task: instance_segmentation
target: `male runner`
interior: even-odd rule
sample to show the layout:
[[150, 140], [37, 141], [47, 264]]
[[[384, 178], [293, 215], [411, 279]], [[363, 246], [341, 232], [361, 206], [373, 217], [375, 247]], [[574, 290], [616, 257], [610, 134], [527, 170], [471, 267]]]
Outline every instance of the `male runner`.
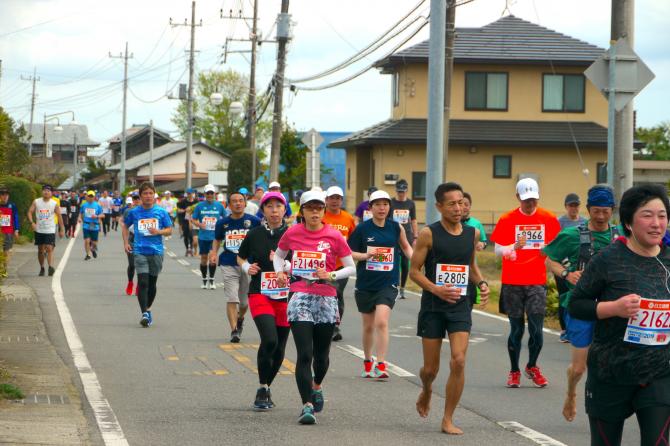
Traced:
[[100, 204], [95, 201], [95, 191], [89, 190], [86, 195], [86, 202], [81, 205], [80, 212], [79, 223], [82, 223], [85, 250], [86, 255], [84, 260], [91, 260], [91, 253], [97, 259], [97, 244], [99, 236], [100, 226], [103, 222], [104, 218], [103, 210]]
[[4, 236], [3, 247], [5, 262], [7, 264], [11, 256], [11, 251], [15, 238], [19, 237], [20, 224], [17, 205], [9, 201], [9, 191], [4, 185], [0, 185], [0, 228]]
[[72, 191], [72, 192], [68, 201], [62, 204], [67, 207], [68, 211], [68, 224], [66, 230], [70, 237], [74, 237], [74, 236], [79, 218], [80, 201], [78, 195], [76, 191]]
[[[155, 186], [149, 182], [141, 183], [139, 190], [142, 204], [129, 211], [124, 219], [124, 224], [122, 228], [122, 233], [125, 252], [132, 252], [134, 256], [134, 263], [138, 278], [137, 295], [142, 315], [140, 321], [141, 326], [148, 327], [154, 322], [151, 309], [157, 293], [157, 280], [162, 268], [164, 247], [163, 246], [163, 236], [169, 236], [172, 232], [172, 221], [166, 211], [155, 204]], [[131, 247], [129, 236], [129, 226], [134, 226], [134, 242]]]
[[[418, 228], [415, 203], [407, 197], [408, 185], [407, 180], [401, 179], [396, 182], [395, 188], [396, 190], [396, 197], [392, 198], [391, 203], [391, 215], [394, 221], [398, 223], [403, 227], [409, 244], [413, 246], [418, 236]], [[405, 299], [404, 289], [406, 284], [409, 271], [409, 260], [402, 251], [399, 252], [400, 260], [400, 288], [399, 299]]]
[[112, 197], [109, 196], [108, 191], [104, 190], [101, 197], [99, 198], [98, 202], [101, 206], [103, 210], [104, 217], [103, 224], [103, 233], [105, 237], [110, 230], [110, 226], [112, 211], [113, 201]]
[[64, 227], [62, 219], [58, 219], [56, 224], [56, 218], [60, 213], [60, 209], [56, 201], [52, 200], [52, 187], [49, 185], [43, 185], [42, 190], [42, 197], [34, 200], [29, 209], [28, 214], [28, 218], [35, 233], [35, 244], [38, 248], [38, 261], [40, 265], [40, 269], [39, 276], [45, 276], [44, 260], [46, 256], [48, 267], [48, 275], [52, 276], [55, 271], [53, 264], [53, 250], [55, 246], [56, 225], [58, 224], [59, 228], [59, 237], [64, 237]]
[[448, 335], [451, 354], [449, 376], [446, 387], [446, 398], [442, 429], [444, 433], [460, 435], [464, 432], [453, 423], [453, 414], [462, 394], [465, 378], [465, 363], [472, 321], [472, 307], [474, 287], [478, 287], [481, 295], [481, 306], [487, 305], [489, 292], [488, 283], [484, 280], [475, 260], [475, 248], [480, 236], [477, 229], [462, 224], [463, 191], [460, 185], [450, 182], [439, 185], [435, 192], [436, 206], [441, 215], [441, 220], [423, 228], [420, 232], [411, 261], [410, 278], [423, 289], [416, 334], [422, 337], [424, 364], [420, 371], [422, 390], [415, 405], [420, 417], [427, 417], [429, 412], [432, 386], [440, 366], [440, 357], [443, 338]]
[[[365, 200], [358, 204], [354, 214], [355, 222], [357, 225], [364, 221], [366, 221], [371, 218], [372, 218], [372, 214], [369, 210], [369, 200]], [[377, 186], [372, 186], [368, 189], [367, 193], [368, 199], [372, 193], [378, 190]]]
[[[326, 192], [326, 208], [323, 221], [339, 231], [347, 241], [356, 226], [353, 216], [344, 210], [342, 208], [344, 193], [339, 186], [330, 186]], [[344, 296], [344, 291], [347, 285], [349, 278], [345, 277], [336, 281], [337, 299], [338, 305], [339, 319], [336, 324], [332, 341], [338, 341], [342, 340], [341, 328], [340, 327], [345, 307]], [[338, 258], [336, 265], [336, 270], [341, 269], [343, 266]], [[296, 213], [299, 213], [299, 208]]]
[[511, 366], [506, 387], [519, 388], [521, 373], [519, 366], [519, 360], [525, 326], [524, 315], [527, 315], [529, 334], [529, 358], [524, 371], [526, 376], [538, 387], [545, 387], [548, 383], [537, 364], [543, 341], [543, 326], [546, 307], [546, 274], [545, 257], [541, 250], [554, 239], [560, 230], [558, 221], [554, 214], [538, 206], [539, 194], [539, 187], [536, 181], [530, 178], [523, 178], [516, 184], [516, 196], [521, 206], [508, 212], [500, 217], [491, 236], [491, 240], [496, 244], [495, 249], [496, 255], [502, 255], [502, 270], [500, 300], [500, 312], [508, 315], [510, 326], [510, 334], [508, 340], [508, 350]]
[[[570, 296], [586, 265], [596, 253], [613, 242], [619, 235], [617, 228], [609, 224], [615, 204], [613, 193], [608, 185], [597, 185], [588, 190], [587, 208], [590, 220], [581, 225], [564, 228], [558, 235], [543, 251], [548, 256], [548, 265], [552, 273], [564, 280], [568, 288], [567, 295], [561, 299], [561, 307], [568, 308]], [[567, 370], [568, 388], [563, 410], [564, 417], [569, 421], [573, 421], [576, 414], [576, 386], [586, 370], [588, 350], [593, 337], [594, 321], [584, 321], [572, 318], [566, 310], [566, 338], [572, 345], [572, 361]]]
[[198, 203], [197, 199], [195, 195], [195, 190], [191, 188], [186, 190], [186, 195], [177, 203], [177, 215], [179, 224], [182, 234], [186, 251], [185, 256], [193, 255], [193, 239], [190, 228], [187, 212], [186, 212], [188, 208]]
[[209, 262], [216, 264], [218, 250], [224, 240], [223, 250], [218, 259], [218, 263], [221, 267], [223, 276], [224, 292], [227, 302], [227, 315], [231, 330], [231, 343], [239, 343], [243, 327], [244, 317], [248, 308], [249, 277], [237, 264], [237, 254], [242, 243], [250, 229], [259, 225], [261, 221], [254, 216], [244, 213], [246, 202], [246, 196], [238, 192], [230, 195], [229, 204], [231, 215], [217, 221], [215, 229], [215, 238], [209, 256]]
[[214, 278], [217, 264], [216, 261], [208, 262], [209, 253], [211, 250], [215, 234], [216, 223], [226, 216], [226, 212], [222, 204], [215, 201], [215, 189], [213, 185], [209, 184], [204, 187], [206, 200], [197, 204], [193, 212], [191, 220], [193, 225], [199, 228], [198, 241], [200, 256], [200, 269], [202, 276], [202, 289], [216, 289]]
[[69, 195], [67, 191], [62, 191], [58, 197], [59, 213], [59, 219], [63, 219], [63, 225], [66, 229], [65, 233], [65, 237], [68, 238], [69, 236], [67, 229], [69, 226], [69, 217], [67, 208], [67, 204], [69, 201]]
[[121, 208], [123, 205], [123, 199], [118, 191], [114, 191], [112, 202], [112, 209], [111, 220], [112, 218], [111, 226], [113, 230], [118, 231], [119, 219], [121, 216]]
[[468, 192], [464, 192], [463, 208], [461, 222], [466, 225], [471, 226], [479, 230], [480, 234], [480, 238], [478, 242], [476, 248], [478, 252], [485, 249], [488, 243], [483, 224], [477, 219], [471, 216], [472, 197]]

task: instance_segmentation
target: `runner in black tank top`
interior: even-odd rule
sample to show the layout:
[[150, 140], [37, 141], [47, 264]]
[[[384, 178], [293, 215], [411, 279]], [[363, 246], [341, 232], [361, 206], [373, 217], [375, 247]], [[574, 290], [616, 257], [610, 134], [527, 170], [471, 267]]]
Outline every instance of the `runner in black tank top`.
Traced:
[[419, 416], [428, 417], [433, 382], [439, 369], [442, 340], [448, 334], [451, 352], [450, 371], [446, 389], [447, 396], [442, 424], [442, 431], [449, 434], [463, 434], [462, 430], [453, 424], [453, 415], [463, 390], [465, 361], [471, 325], [471, 311], [476, 291], [474, 287], [479, 286], [482, 305], [487, 305], [489, 291], [488, 285], [483, 279], [475, 260], [475, 246], [480, 236], [478, 229], [462, 225], [463, 193], [461, 186], [455, 183], [443, 183], [435, 191], [436, 206], [441, 215], [441, 220], [421, 229], [411, 262], [410, 276], [423, 290], [417, 327], [418, 335], [422, 337], [424, 363], [420, 375], [423, 387], [416, 404]]

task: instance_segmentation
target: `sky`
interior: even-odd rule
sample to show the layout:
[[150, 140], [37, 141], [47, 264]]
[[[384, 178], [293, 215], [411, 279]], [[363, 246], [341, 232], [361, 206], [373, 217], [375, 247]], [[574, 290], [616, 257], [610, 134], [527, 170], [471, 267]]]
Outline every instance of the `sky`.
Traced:
[[[2, 76], [0, 80], [0, 105], [18, 122], [30, 122], [31, 84], [29, 77], [37, 70], [37, 99], [34, 121], [41, 124], [44, 115], [73, 110], [78, 123], [87, 125], [92, 139], [103, 142], [121, 131], [123, 62], [119, 57], [127, 41], [133, 57], [129, 60], [128, 125], [148, 123], [151, 118], [159, 129], [174, 132], [175, 127], [170, 120], [178, 102], [165, 97], [171, 91], [177, 93], [177, 85], [188, 81], [189, 28], [182, 26], [171, 27], [169, 22], [182, 23], [191, 16], [191, 0], [117, 0], [110, 2], [83, 0], [0, 0], [0, 58], [2, 62]], [[286, 78], [297, 79], [320, 73], [351, 57], [383, 34], [421, 0], [291, 0], [289, 11], [292, 15], [293, 37], [288, 50]], [[316, 91], [284, 92], [285, 118], [299, 130], [356, 131], [390, 118], [390, 77], [372, 69], [356, 79], [333, 88]], [[457, 8], [456, 27], [481, 27], [510, 13], [523, 19], [605, 48], [609, 45], [611, 0], [476, 0]], [[670, 15], [670, 0], [639, 0], [635, 12], [635, 50], [657, 76], [635, 99], [638, 126], [651, 126], [670, 119], [670, 52], [667, 47], [670, 37], [667, 19]], [[249, 73], [249, 53], [229, 54], [225, 65], [221, 56], [226, 37], [241, 39], [249, 37], [250, 21], [222, 19], [219, 11], [241, 10], [244, 16], [252, 15], [252, 0], [197, 0], [195, 21], [203, 24], [196, 29], [196, 70], [234, 70]], [[348, 67], [325, 77], [298, 85], [317, 87], [337, 82], [364, 69], [402, 43], [423, 19], [419, 18], [412, 26], [376, 51]], [[264, 92], [276, 67], [276, 44], [267, 41], [260, 46], [257, 70], [257, 89]], [[282, 2], [278, 0], [259, 0], [259, 28], [264, 39], [274, 39], [274, 23]], [[430, 28], [426, 26], [403, 46], [426, 40]], [[425, 0], [410, 18], [428, 15], [430, 0]], [[247, 42], [232, 42], [230, 50], [249, 50]], [[62, 122], [70, 122], [64, 114]]]

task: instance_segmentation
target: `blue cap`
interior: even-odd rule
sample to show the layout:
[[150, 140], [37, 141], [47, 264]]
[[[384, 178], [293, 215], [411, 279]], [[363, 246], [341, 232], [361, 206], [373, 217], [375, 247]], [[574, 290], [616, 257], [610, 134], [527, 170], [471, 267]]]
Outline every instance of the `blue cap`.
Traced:
[[186, 191], [186, 193], [193, 193], [196, 191], [192, 188], [188, 188]]
[[246, 187], [242, 187], [238, 189], [238, 192], [241, 194], [249, 194], [249, 192], [247, 188]]
[[588, 194], [587, 202], [587, 206], [606, 207], [615, 207], [615, 203], [614, 198], [613, 191], [611, 187], [607, 185], [595, 185], [589, 189]]

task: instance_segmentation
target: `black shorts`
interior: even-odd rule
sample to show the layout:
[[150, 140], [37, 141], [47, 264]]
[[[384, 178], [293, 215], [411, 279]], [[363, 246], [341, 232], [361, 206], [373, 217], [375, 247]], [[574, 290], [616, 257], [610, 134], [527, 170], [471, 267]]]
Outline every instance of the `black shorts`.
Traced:
[[377, 305], [387, 305], [392, 309], [398, 296], [398, 288], [394, 284], [376, 291], [371, 291], [355, 290], [355, 299], [358, 310], [361, 313], [370, 313], [374, 312]]
[[448, 333], [463, 332], [470, 332], [472, 324], [472, 316], [471, 311], [445, 312], [443, 311], [420, 311], [418, 318], [417, 329], [417, 336], [424, 338], [435, 339], [441, 339], [446, 337]]
[[55, 233], [52, 233], [48, 234], [36, 232], [35, 235], [35, 239], [34, 244], [37, 245], [50, 245], [55, 246], [56, 236], [55, 238]]
[[501, 288], [500, 297], [500, 312], [507, 315], [511, 318], [523, 318], [524, 314], [531, 315], [540, 314], [545, 316], [546, 310], [546, 287], [542, 285], [513, 285], [503, 284]]
[[585, 401], [586, 413], [590, 416], [610, 422], [616, 422], [626, 419], [639, 410], [652, 407], [670, 406], [670, 375], [656, 379], [645, 386], [637, 385], [626, 385], [614, 384], [600, 380], [595, 373], [590, 373], [590, 368], [585, 386]]

